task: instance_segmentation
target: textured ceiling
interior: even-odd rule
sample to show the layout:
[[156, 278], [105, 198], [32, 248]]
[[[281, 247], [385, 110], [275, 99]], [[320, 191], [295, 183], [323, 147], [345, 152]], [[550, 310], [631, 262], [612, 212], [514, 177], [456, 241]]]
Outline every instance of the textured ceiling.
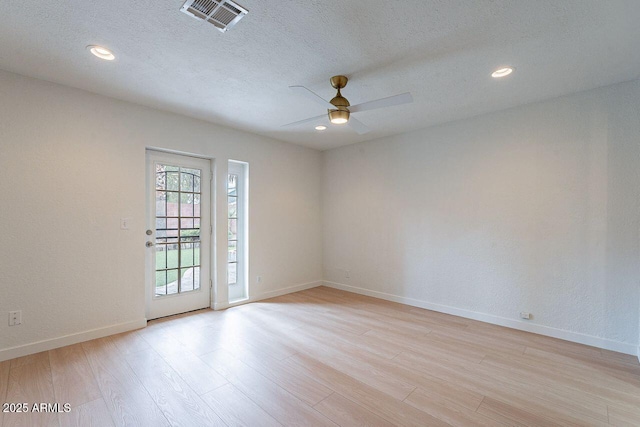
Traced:
[[[3, 0], [0, 6], [0, 69], [51, 81], [320, 149], [373, 139], [587, 89], [638, 78], [640, 71], [640, 6], [639, 0], [417, 0], [413, 1], [385, 0], [291, 0], [275, 1], [239, 0], [250, 13], [226, 34], [179, 11], [182, 0], [86, 1]], [[353, 104], [410, 91], [416, 101], [412, 104], [356, 114], [373, 132], [360, 136], [348, 128], [333, 126], [321, 134], [310, 125], [282, 130], [281, 125], [324, 113], [323, 107], [287, 89], [291, 85], [305, 85], [328, 100], [335, 94], [327, 79], [334, 74], [346, 74], [351, 80], [342, 93]], [[97, 60], [84, 48], [91, 43], [111, 48], [118, 58], [112, 62]], [[488, 76], [494, 68], [506, 64], [516, 66], [516, 73], [498, 82]]]

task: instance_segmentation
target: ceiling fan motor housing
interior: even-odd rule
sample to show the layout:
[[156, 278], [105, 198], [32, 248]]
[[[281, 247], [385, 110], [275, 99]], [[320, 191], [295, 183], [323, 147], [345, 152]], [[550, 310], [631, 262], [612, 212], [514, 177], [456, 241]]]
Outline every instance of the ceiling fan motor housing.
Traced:
[[330, 82], [333, 88], [340, 90], [346, 86], [348, 82], [348, 78], [345, 76], [341, 75], [337, 75], [330, 78]]

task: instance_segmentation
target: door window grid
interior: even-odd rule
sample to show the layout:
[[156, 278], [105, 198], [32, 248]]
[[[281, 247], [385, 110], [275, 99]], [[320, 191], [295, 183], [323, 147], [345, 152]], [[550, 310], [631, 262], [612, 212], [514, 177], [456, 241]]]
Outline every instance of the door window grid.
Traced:
[[192, 291], [200, 288], [200, 223], [201, 173], [199, 169], [184, 168], [158, 163], [156, 168], [156, 277], [155, 296], [163, 296]]

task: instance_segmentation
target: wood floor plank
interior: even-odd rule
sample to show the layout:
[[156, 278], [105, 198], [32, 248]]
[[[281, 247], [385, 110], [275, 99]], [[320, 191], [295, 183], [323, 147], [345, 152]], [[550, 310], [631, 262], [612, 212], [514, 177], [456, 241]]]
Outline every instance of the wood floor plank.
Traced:
[[566, 408], [578, 413], [603, 421], [607, 421], [607, 402], [601, 397], [582, 392], [567, 385], [551, 381], [542, 376], [532, 374], [528, 372], [519, 372], [515, 370], [506, 371], [484, 363], [475, 369], [476, 374], [498, 379], [503, 384], [511, 389], [521, 393], [527, 393], [552, 402], [560, 404]]
[[625, 354], [604, 349], [600, 349], [601, 354], [603, 359], [608, 360], [614, 361], [625, 364], [635, 366], [638, 364], [638, 357], [635, 355]]
[[445, 328], [440, 328], [429, 334], [427, 338], [432, 339], [439, 339], [447, 342], [454, 343], [459, 346], [463, 345], [468, 348], [472, 348], [480, 352], [488, 353], [521, 355], [525, 351], [526, 346], [522, 344], [516, 344], [504, 341], [497, 338], [484, 336], [480, 337], [464, 330]]
[[35, 357], [29, 359], [29, 363], [20, 363], [10, 366], [16, 366], [10, 369], [7, 387], [6, 402], [13, 403], [27, 403], [26, 412], [9, 412], [4, 414], [3, 423], [4, 427], [23, 426], [58, 426], [57, 412], [38, 412], [33, 410], [34, 405], [42, 403], [55, 403], [55, 398], [51, 376], [48, 354], [44, 351], [44, 356], [41, 352]]
[[443, 421], [452, 426], [461, 427], [465, 427], [470, 425], [479, 426], [486, 426], [507, 425], [469, 409], [451, 400], [442, 397], [436, 392], [424, 389], [418, 388], [403, 401]]
[[100, 390], [96, 381], [81, 344], [77, 344], [49, 351], [50, 364], [55, 395], [57, 402], [68, 403], [74, 408], [88, 402], [93, 401], [102, 397]]
[[606, 425], [606, 422], [586, 415], [580, 410], [576, 410], [552, 399], [539, 390], [530, 390], [528, 383], [517, 383], [518, 387], [514, 388], [515, 381], [508, 381], [508, 373], [498, 376], [479, 371], [481, 365], [473, 364], [450, 366], [441, 363], [436, 360], [428, 360], [418, 355], [407, 353], [401, 353], [394, 361], [407, 367], [439, 378], [454, 384], [459, 384], [471, 390], [497, 400], [501, 400], [514, 407], [536, 413], [550, 414], [554, 419], [570, 425]]
[[10, 368], [12, 369], [16, 368], [30, 364], [37, 363], [42, 363], [49, 364], [49, 355], [47, 351], [43, 351], [45, 352], [41, 352], [25, 356], [13, 359], [10, 362]]
[[265, 377], [257, 371], [242, 362], [224, 350], [219, 350], [199, 357], [223, 375], [233, 385], [275, 419], [286, 426], [334, 426], [335, 424], [311, 407]]
[[313, 333], [316, 337], [321, 337], [326, 340], [336, 340], [355, 349], [363, 352], [363, 354], [369, 353], [377, 355], [384, 358], [391, 359], [401, 352], [392, 346], [387, 345], [376, 338], [368, 336], [367, 333], [361, 334], [355, 334], [342, 329], [334, 329], [328, 328], [321, 320], [317, 320], [305, 326], [304, 330]]
[[[482, 395], [452, 384], [447, 384], [428, 375], [416, 375], [414, 370], [385, 359], [371, 355], [364, 357], [356, 352], [352, 353], [346, 349], [346, 357], [342, 357], [342, 354], [327, 352], [326, 348], [330, 346], [328, 342], [320, 348], [316, 348], [311, 344], [301, 341], [298, 334], [292, 333], [286, 338], [296, 341], [298, 346], [310, 346], [305, 348], [307, 354], [313, 354], [316, 358], [320, 357], [324, 363], [382, 391], [401, 400], [409, 395], [404, 392], [414, 389], [419, 386], [425, 389], [438, 389], [442, 396], [447, 396], [459, 402], [472, 411], [476, 409], [482, 399]], [[393, 387], [398, 381], [406, 387], [397, 390]], [[395, 383], [388, 382], [390, 378], [396, 379]], [[357, 365], [352, 361], [358, 359]], [[459, 361], [465, 362], [464, 358]]]
[[142, 337], [137, 330], [113, 335], [110, 337], [115, 344], [119, 349], [123, 355], [131, 354], [136, 352], [148, 350], [149, 345]]
[[267, 378], [292, 394], [301, 400], [312, 406], [321, 401], [333, 393], [333, 390], [308, 377], [292, 374], [282, 362], [276, 359], [261, 357], [246, 353], [233, 355], [259, 372]]
[[609, 409], [609, 423], [614, 426], [621, 427], [635, 427], [640, 426], [640, 407], [621, 407], [614, 405], [610, 405], [608, 409]]
[[[606, 378], [588, 368], [574, 369], [541, 360], [532, 360], [526, 355], [515, 358], [507, 356], [489, 355], [480, 363], [507, 371], [520, 378], [525, 377], [555, 388], [565, 388], [572, 391], [575, 398], [580, 399], [580, 396], [595, 398], [605, 405], [610, 404], [626, 404], [633, 406], [640, 407], [640, 388], [631, 386], [615, 378]], [[590, 401], [584, 401], [588, 405]]]
[[621, 364], [610, 361], [605, 361], [599, 357], [591, 357], [580, 354], [572, 354], [568, 355], [564, 352], [558, 353], [531, 347], [527, 347], [524, 354], [536, 357], [540, 359], [546, 359], [553, 362], [579, 368], [590, 367], [595, 371], [603, 372], [610, 377], [619, 379], [628, 383], [634, 387], [640, 387], [640, 372], [637, 371], [637, 367], [629, 364]]
[[164, 327], [157, 323], [149, 323], [147, 327], [137, 332], [147, 343], [152, 348], [157, 352], [162, 355], [178, 352], [179, 353], [185, 350], [184, 344], [180, 341]]
[[187, 426], [226, 426], [220, 418], [182, 379], [164, 360], [161, 356], [154, 352], [138, 352], [128, 355], [126, 360], [146, 389], [172, 426], [182, 425]]
[[314, 406], [315, 409], [340, 426], [365, 426], [388, 427], [393, 427], [393, 424], [383, 419], [350, 400], [337, 393], [334, 393]]
[[169, 426], [170, 424], [129, 366], [121, 356], [120, 351], [108, 337], [83, 343], [82, 346], [101, 391], [102, 395], [116, 426], [148, 426], [152, 427]]
[[[467, 319], [408, 306], [365, 296], [352, 294], [344, 296], [350, 300], [353, 305], [363, 310], [368, 311], [378, 316], [384, 316], [393, 319], [403, 320], [430, 328], [439, 325], [443, 325], [451, 327], [466, 328], [469, 322]], [[318, 290], [315, 288], [299, 293], [303, 294], [307, 292], [328, 293], [332, 293], [336, 290], [326, 288]]]
[[289, 333], [288, 338], [295, 341], [297, 346], [305, 348], [307, 352], [312, 352], [315, 356], [334, 368], [346, 373], [364, 383], [381, 390], [390, 396], [400, 400], [404, 399], [415, 389], [416, 385], [382, 370], [377, 369], [370, 364], [376, 358], [372, 355], [360, 358], [360, 353], [354, 350], [347, 345], [334, 341], [328, 340], [303, 330], [294, 330]]
[[512, 406], [506, 403], [489, 398], [485, 398], [478, 409], [477, 412], [502, 423], [509, 426], [518, 427], [535, 427], [544, 426], [553, 427], [563, 425], [540, 415], [536, 415], [524, 410]]
[[180, 342], [180, 345], [185, 347], [197, 356], [211, 352], [222, 348], [223, 344], [227, 344], [230, 342], [237, 342], [236, 337], [231, 334], [221, 333], [219, 329], [208, 327], [197, 330], [193, 330], [180, 334], [172, 333], [170, 328], [165, 328], [170, 334]]
[[376, 388], [367, 385], [342, 372], [335, 369], [309, 356], [299, 353], [284, 361], [291, 371], [313, 378], [360, 405], [376, 415], [397, 426], [448, 426], [444, 422], [406, 403], [392, 397]]
[[180, 353], [172, 353], [161, 355], [164, 359], [193, 390], [200, 395], [210, 392], [227, 383], [225, 379], [213, 369], [207, 365], [198, 357], [188, 351], [184, 351]]
[[[324, 317], [315, 318], [312, 316], [305, 315], [301, 311], [300, 316], [305, 318], [304, 331], [312, 332], [316, 336], [333, 341], [337, 340], [352, 347], [390, 359], [396, 356], [400, 352], [391, 346], [386, 345], [378, 340], [362, 334], [359, 329], [357, 334], [341, 328], [334, 328], [324, 323]], [[271, 322], [264, 322], [264, 315], [260, 316], [254, 312], [245, 314], [246, 318], [252, 320], [254, 326], [257, 330], [270, 332], [274, 335], [283, 336], [282, 330], [271, 327]], [[283, 359], [296, 353], [296, 349], [292, 348], [288, 345], [286, 340], [281, 340], [277, 347], [289, 348], [289, 354], [278, 358]], [[295, 309], [287, 309], [287, 315], [291, 315], [298, 311]], [[358, 323], [356, 322], [350, 322], [345, 316], [342, 320], [343, 323]], [[268, 338], [268, 342], [273, 342], [273, 336]], [[260, 334], [259, 339], [267, 339]], [[269, 353], [274, 357], [278, 356]], [[288, 329], [289, 332], [294, 329]], [[290, 334], [287, 332], [286, 337]]]
[[486, 355], [485, 351], [480, 352], [472, 350], [463, 352], [459, 351], [459, 347], [453, 347], [450, 345], [442, 345], [438, 342], [427, 338], [428, 335], [417, 337], [405, 337], [384, 331], [374, 330], [370, 330], [365, 335], [378, 340], [381, 343], [401, 351], [412, 351], [413, 353], [422, 354], [426, 357], [437, 357], [441, 359], [448, 360], [469, 361], [475, 363], [479, 363]]
[[102, 398], [100, 398], [72, 408], [71, 412], [65, 413], [59, 413], [59, 419], [60, 427], [111, 427], [115, 426], [108, 408], [106, 404]]
[[239, 426], [252, 427], [256, 426], [267, 427], [272, 427], [283, 426], [279, 422], [272, 417], [250, 399], [231, 384], [226, 384], [202, 396], [203, 400], [222, 417], [223, 421], [229, 426]]
[[433, 393], [437, 394], [437, 400], [442, 400], [449, 401], [445, 404], [451, 403], [474, 412], [483, 400], [485, 396], [479, 393], [470, 390], [459, 384], [443, 380], [439, 378], [426, 375], [420, 375], [419, 385], [418, 389], [427, 390]]
[[369, 329], [365, 326], [346, 322], [338, 316], [332, 314], [326, 310], [310, 308], [305, 308], [305, 313], [301, 313], [300, 311], [296, 310], [295, 307], [288, 307], [286, 311], [282, 311], [281, 315], [294, 321], [300, 323], [305, 324], [310, 322], [313, 323], [314, 316], [309, 316], [309, 312], [316, 313], [321, 316], [327, 328], [342, 330], [358, 335], [365, 333]]
[[346, 322], [362, 326], [370, 329], [385, 330], [396, 334], [412, 336], [419, 336], [430, 332], [432, 329], [405, 320], [397, 319], [386, 316], [380, 316], [373, 312], [365, 310], [355, 307], [349, 299], [341, 298], [336, 298], [330, 294], [323, 294], [322, 297], [316, 296], [311, 296], [306, 291], [301, 294], [307, 302], [323, 302], [323, 309], [334, 313]]
[[199, 358], [185, 347], [172, 335], [163, 329], [157, 329], [150, 331], [142, 331], [140, 334], [149, 344], [181, 377], [193, 390], [200, 395], [207, 393], [227, 383], [227, 381], [213, 369], [208, 366]]

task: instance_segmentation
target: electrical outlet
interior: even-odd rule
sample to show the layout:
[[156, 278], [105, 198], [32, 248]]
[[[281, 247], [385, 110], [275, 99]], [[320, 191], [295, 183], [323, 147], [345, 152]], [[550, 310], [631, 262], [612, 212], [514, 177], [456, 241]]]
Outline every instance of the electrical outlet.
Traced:
[[256, 283], [261, 283], [262, 281], [262, 276], [256, 276]]
[[520, 316], [523, 320], [524, 319], [530, 320], [532, 317], [531, 313], [527, 312], [520, 312]]
[[345, 278], [350, 278], [350, 272], [351, 271], [347, 270], [346, 269]]
[[21, 316], [21, 311], [13, 311], [9, 312], [9, 326], [14, 326], [19, 325], [22, 323]]

